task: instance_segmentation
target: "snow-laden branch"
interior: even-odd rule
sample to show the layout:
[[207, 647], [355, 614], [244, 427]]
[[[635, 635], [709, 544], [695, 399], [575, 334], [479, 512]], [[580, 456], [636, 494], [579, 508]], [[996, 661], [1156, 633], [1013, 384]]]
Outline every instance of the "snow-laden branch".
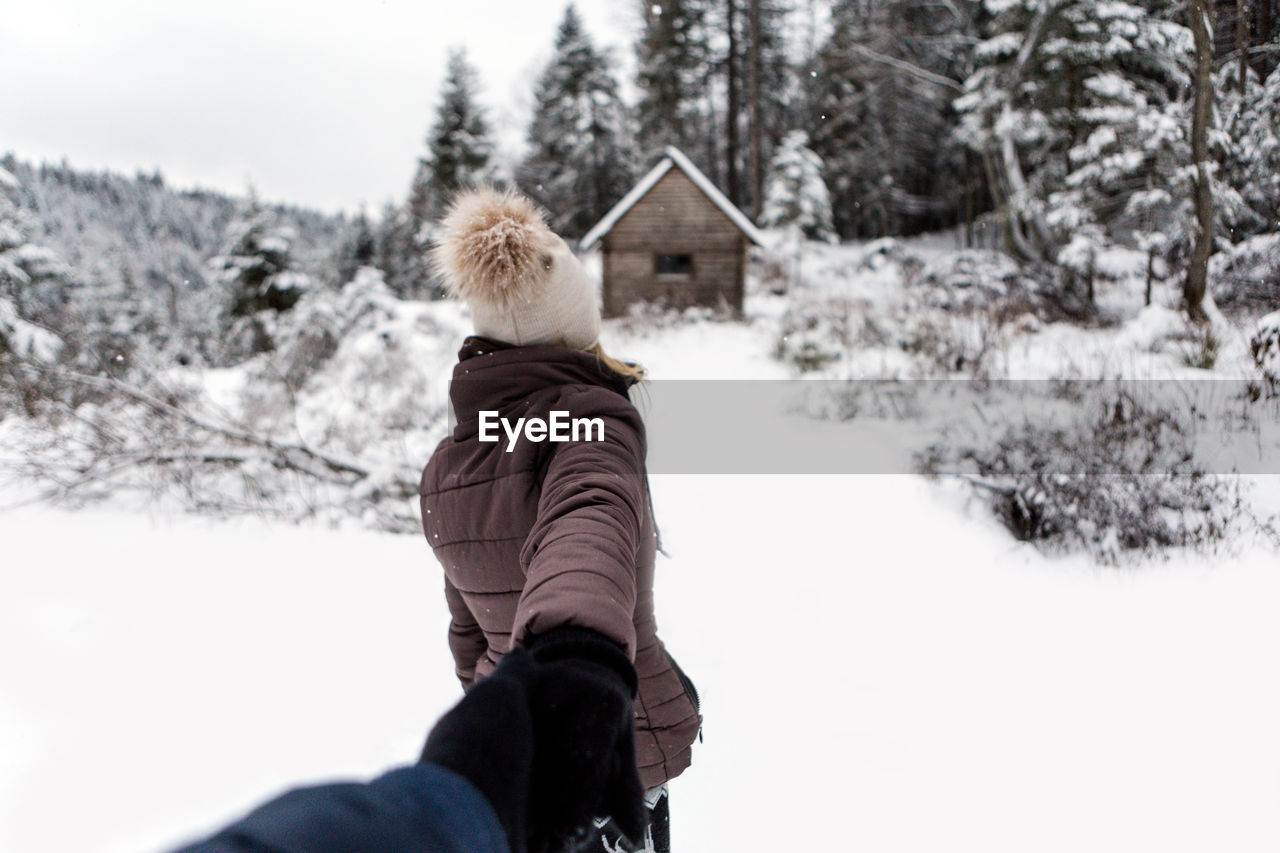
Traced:
[[113, 378], [94, 376], [52, 365], [30, 365], [39, 370], [67, 381], [96, 389], [115, 392], [144, 405], [158, 413], [178, 419], [207, 432], [240, 443], [262, 448], [285, 460], [296, 457], [315, 462], [335, 473], [352, 475], [357, 479], [368, 477], [370, 472], [357, 464], [317, 451], [299, 443], [284, 443], [231, 426], [217, 424], [199, 416], [187, 409], [172, 405], [139, 388]]
[[853, 51], [869, 59], [889, 66], [929, 83], [947, 88], [958, 93], [964, 93], [964, 87], [962, 83], [956, 80], [936, 73], [904, 60], [877, 52], [862, 45], [852, 44]]

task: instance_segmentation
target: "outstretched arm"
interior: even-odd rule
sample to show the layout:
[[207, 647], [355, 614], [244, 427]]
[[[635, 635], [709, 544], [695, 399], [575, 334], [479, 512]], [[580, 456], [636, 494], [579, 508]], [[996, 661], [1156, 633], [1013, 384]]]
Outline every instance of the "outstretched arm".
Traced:
[[509, 853], [508, 841], [491, 805], [473, 784], [454, 772], [434, 764], [423, 763], [394, 770], [367, 784], [340, 783], [293, 790], [261, 806], [207, 840], [178, 850], [173, 853], [346, 853], [352, 851], [411, 853]]
[[646, 448], [643, 424], [634, 406], [617, 394], [595, 388], [566, 397], [565, 404], [572, 417], [599, 418], [604, 424], [602, 441], [575, 441], [555, 445], [543, 479], [537, 518], [520, 554], [527, 576], [514, 623], [514, 642], [527, 643], [530, 637], [567, 625], [594, 630], [618, 643], [634, 660], [636, 639], [633, 621], [636, 598], [636, 558], [645, 503], [644, 469]]

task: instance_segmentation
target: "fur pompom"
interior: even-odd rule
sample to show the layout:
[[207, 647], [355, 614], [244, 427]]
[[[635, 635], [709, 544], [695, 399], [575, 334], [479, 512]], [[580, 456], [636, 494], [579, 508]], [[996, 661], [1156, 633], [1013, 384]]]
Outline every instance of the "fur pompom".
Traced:
[[547, 276], [547, 253], [554, 238], [541, 213], [529, 199], [515, 192], [501, 193], [491, 187], [463, 191], [454, 199], [442, 223], [442, 230], [433, 252], [433, 261], [444, 276], [451, 293], [464, 300], [504, 307], [512, 306], [535, 295]]

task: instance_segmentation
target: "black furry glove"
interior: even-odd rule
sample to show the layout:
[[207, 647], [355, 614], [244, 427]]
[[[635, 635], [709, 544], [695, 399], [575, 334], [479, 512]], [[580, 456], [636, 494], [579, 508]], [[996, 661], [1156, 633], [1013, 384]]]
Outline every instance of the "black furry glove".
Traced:
[[475, 684], [461, 701], [442, 717], [430, 733], [420, 759], [442, 766], [466, 778], [484, 795], [493, 808], [506, 834], [512, 853], [525, 853], [526, 818], [535, 752], [535, 731], [531, 707], [538, 668], [529, 652], [517, 648], [505, 657], [492, 673]]
[[642, 786], [636, 764], [634, 700], [638, 675], [622, 649], [604, 636], [585, 628], [563, 627], [533, 638], [527, 646], [537, 666], [537, 676], [530, 700], [536, 746], [527, 823], [529, 853], [549, 853], [565, 849], [591, 832], [593, 819], [609, 817], [631, 841], [642, 837], [646, 817]]

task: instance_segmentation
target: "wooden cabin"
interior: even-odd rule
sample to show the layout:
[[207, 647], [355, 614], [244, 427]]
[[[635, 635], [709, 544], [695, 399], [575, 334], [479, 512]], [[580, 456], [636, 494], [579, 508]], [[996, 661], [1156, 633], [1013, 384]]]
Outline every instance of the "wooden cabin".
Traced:
[[668, 146], [661, 161], [583, 237], [579, 247], [585, 251], [600, 244], [603, 260], [603, 305], [605, 317], [622, 316], [636, 302], [652, 302], [680, 308], [696, 305], [715, 307], [725, 306], [738, 315], [742, 314], [747, 243], [763, 245], [763, 237], [751, 221], [718, 190], [679, 150]]

